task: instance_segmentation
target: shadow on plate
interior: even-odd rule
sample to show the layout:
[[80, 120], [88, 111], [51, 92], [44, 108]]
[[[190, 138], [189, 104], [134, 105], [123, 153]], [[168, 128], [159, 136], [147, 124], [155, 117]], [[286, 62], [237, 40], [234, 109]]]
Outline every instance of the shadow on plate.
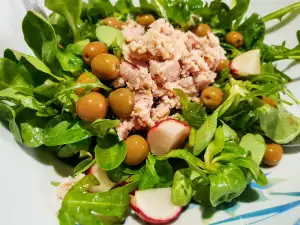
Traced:
[[57, 158], [53, 153], [52, 151], [44, 147], [34, 148], [29, 148], [22, 145], [18, 143], [19, 147], [24, 150], [24, 152], [30, 156], [35, 160], [44, 165], [46, 165], [53, 166], [53, 167], [58, 175], [65, 177], [72, 175], [72, 171], [73, 171], [71, 167], [62, 161]]

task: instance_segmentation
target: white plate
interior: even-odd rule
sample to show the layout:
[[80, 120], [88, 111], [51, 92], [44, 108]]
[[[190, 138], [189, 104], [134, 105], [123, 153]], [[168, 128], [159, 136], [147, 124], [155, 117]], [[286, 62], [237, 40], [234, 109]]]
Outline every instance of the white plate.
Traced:
[[[59, 224], [56, 215], [60, 204], [55, 195], [55, 189], [50, 185], [50, 181], [56, 181], [69, 173], [70, 169], [58, 161], [48, 152], [41, 149], [27, 149], [17, 144], [10, 132], [0, 126], [0, 168], [1, 172], [0, 179], [0, 224], [7, 225], [18, 225], [22, 224], [31, 225], [52, 225]], [[226, 209], [215, 212], [209, 212], [195, 205], [191, 205], [174, 224], [179, 225], [220, 224], [269, 224], [300, 225], [300, 219], [300, 149], [285, 150], [285, 154], [280, 165], [267, 171], [270, 185], [265, 188], [260, 188], [253, 184], [251, 193], [245, 197], [249, 202], [240, 203]], [[31, 53], [24, 41], [21, 27], [21, 23], [26, 11], [20, 0], [2, 0], [0, 11], [0, 53], [6, 48], [12, 48], [24, 52]], [[287, 40], [287, 45], [293, 47], [297, 42], [295, 32], [300, 29], [299, 21], [300, 16], [291, 15], [287, 18], [291, 21], [281, 28], [275, 21], [269, 24], [275, 31], [267, 33], [266, 42], [272, 44], [281, 44], [283, 40]], [[250, 11], [264, 15], [274, 10], [298, 1], [288, 0], [252, 0]], [[300, 81], [288, 86], [299, 100], [300, 98]], [[300, 76], [300, 66], [296, 65], [286, 72], [294, 78]], [[125, 223], [130, 225], [141, 224], [138, 220], [129, 217]], [[300, 106], [292, 106], [289, 110], [300, 117]], [[286, 61], [278, 64], [281, 69], [287, 68], [290, 62]]]

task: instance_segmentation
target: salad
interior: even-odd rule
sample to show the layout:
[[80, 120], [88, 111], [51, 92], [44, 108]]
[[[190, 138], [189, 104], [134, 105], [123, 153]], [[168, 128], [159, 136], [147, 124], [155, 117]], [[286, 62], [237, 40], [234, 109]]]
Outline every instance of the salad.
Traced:
[[[249, 182], [253, 180], [260, 186], [268, 185], [268, 180], [259, 165], [276, 166], [283, 156], [282, 144], [288, 144], [300, 136], [300, 119], [284, 110], [284, 105], [300, 104], [285, 85], [293, 80], [272, 63], [281, 60], [300, 60], [300, 44], [290, 49], [286, 47], [284, 39], [282, 45], [269, 45], [264, 42], [267, 21], [283, 18], [287, 14], [300, 8], [299, 2], [262, 17], [255, 13], [245, 18], [250, 0], [235, 0], [232, 7], [219, 0], [208, 3], [198, 1], [140, 0], [138, 7], [130, 0], [119, 0], [113, 5], [107, 0], [91, 0], [87, 3], [77, 0], [46, 0], [45, 4], [53, 12], [46, 18], [37, 12], [28, 11], [22, 24], [25, 41], [36, 56], [27, 55], [12, 49], [5, 50], [4, 57], [0, 59], [0, 119], [19, 143], [31, 148], [42, 147], [74, 167], [73, 175], [61, 182], [53, 182], [62, 201], [58, 216], [61, 225], [121, 224], [129, 214], [130, 207], [143, 221], [156, 224], [168, 223], [176, 219], [188, 204], [197, 203], [204, 207], [214, 207], [234, 201], [244, 192]], [[295, 33], [300, 43], [300, 30]], [[289, 101], [282, 98], [283, 94], [289, 97]]]

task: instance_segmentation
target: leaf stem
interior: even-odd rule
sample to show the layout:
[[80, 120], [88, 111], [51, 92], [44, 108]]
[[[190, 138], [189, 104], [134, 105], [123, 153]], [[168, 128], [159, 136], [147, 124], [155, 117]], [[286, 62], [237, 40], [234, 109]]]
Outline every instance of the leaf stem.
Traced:
[[267, 15], [263, 17], [263, 21], [266, 22], [270, 21], [274, 19], [278, 19], [281, 20], [283, 16], [290, 12], [294, 11], [298, 9], [300, 9], [300, 2], [298, 2], [293, 4], [278, 10]]

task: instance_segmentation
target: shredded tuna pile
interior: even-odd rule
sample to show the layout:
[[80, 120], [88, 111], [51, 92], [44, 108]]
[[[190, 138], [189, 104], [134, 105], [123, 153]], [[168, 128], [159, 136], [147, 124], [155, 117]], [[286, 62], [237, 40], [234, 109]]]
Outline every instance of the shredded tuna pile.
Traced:
[[225, 52], [220, 46], [218, 39], [212, 32], [205, 37], [198, 37], [192, 32], [184, 32], [175, 29], [162, 18], [152, 23], [147, 31], [143, 27], [132, 20], [128, 20], [122, 31], [127, 43], [123, 45], [122, 51], [124, 56], [124, 60], [121, 64], [120, 69], [120, 76], [113, 83], [116, 88], [126, 85], [129, 89], [135, 93], [135, 106], [130, 118], [124, 119], [117, 128], [118, 135], [121, 139], [125, 139], [131, 131], [151, 128], [155, 123], [168, 117], [172, 109], [180, 109], [179, 99], [174, 91], [175, 88], [182, 89], [191, 101], [199, 102], [199, 92], [215, 80], [216, 76], [215, 71], [220, 61], [225, 58]]

